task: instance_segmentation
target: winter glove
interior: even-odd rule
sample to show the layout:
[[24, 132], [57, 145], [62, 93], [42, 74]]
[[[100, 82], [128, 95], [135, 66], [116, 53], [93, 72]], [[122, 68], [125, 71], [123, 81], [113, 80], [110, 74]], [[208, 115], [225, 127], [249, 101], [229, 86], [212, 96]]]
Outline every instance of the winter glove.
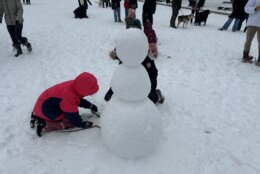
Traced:
[[98, 107], [96, 105], [92, 104], [91, 109], [92, 112], [98, 112]]
[[16, 20], [16, 25], [20, 23], [18, 22], [20, 21]]
[[0, 20], [0, 24], [2, 24], [2, 20]]
[[82, 125], [82, 128], [85, 129], [89, 128], [93, 126], [93, 122], [88, 121], [84, 121]]

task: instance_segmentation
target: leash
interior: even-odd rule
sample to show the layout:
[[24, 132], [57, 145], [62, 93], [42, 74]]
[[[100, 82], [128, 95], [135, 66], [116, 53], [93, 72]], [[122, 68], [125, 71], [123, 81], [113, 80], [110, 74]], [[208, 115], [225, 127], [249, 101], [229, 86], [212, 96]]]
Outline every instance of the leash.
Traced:
[[183, 16], [184, 14], [181, 9], [179, 10], [182, 14]]

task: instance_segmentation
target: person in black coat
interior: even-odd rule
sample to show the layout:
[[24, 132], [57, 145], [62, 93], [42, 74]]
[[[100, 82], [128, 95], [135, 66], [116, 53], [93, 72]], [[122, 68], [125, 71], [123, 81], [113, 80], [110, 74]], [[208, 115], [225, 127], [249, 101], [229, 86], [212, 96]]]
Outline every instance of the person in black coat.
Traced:
[[246, 19], [247, 15], [244, 10], [244, 8], [246, 4], [249, 1], [247, 0], [234, 0], [232, 5], [233, 9], [232, 13], [230, 14], [228, 19], [226, 23], [220, 28], [218, 29], [222, 31], [225, 30], [227, 30], [230, 25], [235, 18], [234, 26], [233, 24], [232, 31], [234, 32], [239, 30], [240, 21]]
[[144, 4], [143, 5], [142, 21], [142, 22], [144, 26], [145, 21], [148, 19], [152, 25], [153, 23], [153, 14], [155, 14], [156, 8], [156, 0], [145, 0]]
[[93, 4], [89, 1], [91, 0], [78, 0], [79, 6], [80, 7], [84, 7], [86, 11], [86, 18], [88, 18], [87, 14], [88, 4], [88, 2], [91, 6]]

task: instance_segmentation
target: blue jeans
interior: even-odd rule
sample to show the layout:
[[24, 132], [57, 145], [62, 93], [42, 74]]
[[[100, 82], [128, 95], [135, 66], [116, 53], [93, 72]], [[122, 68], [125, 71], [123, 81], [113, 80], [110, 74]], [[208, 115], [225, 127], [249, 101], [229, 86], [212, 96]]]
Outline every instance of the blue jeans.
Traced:
[[120, 22], [121, 21], [120, 12], [120, 7], [119, 7], [115, 9], [114, 10], [114, 18], [115, 22]]
[[[227, 30], [230, 25], [232, 22], [234, 18], [228, 18], [227, 22], [223, 25], [222, 29], [225, 30]], [[239, 24], [240, 23], [240, 19], [235, 19], [234, 26], [233, 24], [232, 31], [234, 32], [238, 30]]]

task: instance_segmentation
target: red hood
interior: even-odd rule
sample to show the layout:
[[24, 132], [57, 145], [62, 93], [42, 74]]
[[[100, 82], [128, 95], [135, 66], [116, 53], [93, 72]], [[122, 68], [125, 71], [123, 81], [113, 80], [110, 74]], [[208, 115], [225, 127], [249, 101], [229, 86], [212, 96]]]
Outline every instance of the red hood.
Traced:
[[96, 93], [98, 91], [99, 87], [97, 83], [97, 80], [95, 76], [87, 72], [83, 72], [85, 73], [82, 73], [75, 78], [73, 86], [76, 92], [82, 97], [92, 95]]

